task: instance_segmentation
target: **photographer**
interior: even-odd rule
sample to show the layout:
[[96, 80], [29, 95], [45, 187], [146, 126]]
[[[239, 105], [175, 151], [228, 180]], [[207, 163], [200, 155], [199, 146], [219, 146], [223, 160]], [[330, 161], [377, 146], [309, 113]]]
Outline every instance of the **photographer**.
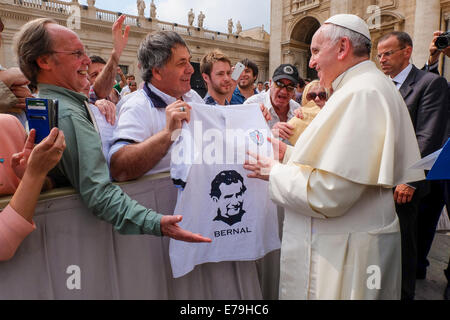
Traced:
[[[429, 262], [427, 258], [432, 245], [438, 222], [444, 205], [447, 207], [447, 211], [450, 212], [450, 180], [432, 181], [430, 192], [420, 202], [419, 207], [418, 224], [421, 226], [418, 231], [418, 254], [417, 279], [425, 279]], [[438, 64], [439, 58], [442, 53], [450, 58], [450, 46], [443, 48], [444, 44], [449, 44], [450, 36], [448, 33], [444, 38], [444, 31], [436, 31], [430, 46], [430, 57], [426, 64], [422, 70], [428, 71], [439, 75]], [[450, 258], [447, 268], [444, 272], [447, 279], [447, 285], [444, 291], [444, 299], [450, 300]], [[447, 102], [447, 130], [443, 141], [443, 145], [450, 137], [450, 102]], [[448, 83], [449, 92], [450, 94], [450, 83]], [[435, 43], [438, 39], [438, 44]]]
[[[436, 45], [436, 40], [440, 37], [442, 37], [445, 33], [442, 31], [435, 31], [433, 35], [434, 36], [429, 48], [430, 54], [429, 58], [423, 69], [423, 70], [432, 72], [436, 74], [439, 74], [438, 68], [438, 64], [439, 58], [441, 54], [442, 53], [449, 57], [450, 57], [450, 46], [445, 47], [447, 48], [439, 49]], [[450, 35], [446, 34], [447, 40], [450, 36]], [[443, 38], [440, 43], [444, 43]]]

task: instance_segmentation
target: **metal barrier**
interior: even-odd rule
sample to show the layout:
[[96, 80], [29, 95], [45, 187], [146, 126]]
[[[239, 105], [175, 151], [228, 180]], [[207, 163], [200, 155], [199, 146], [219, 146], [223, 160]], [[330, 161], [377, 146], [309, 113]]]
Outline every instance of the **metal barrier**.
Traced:
[[[173, 279], [168, 255], [169, 239], [145, 235], [132, 236], [119, 234], [113, 230], [111, 225], [95, 217], [84, 205], [73, 189], [68, 188], [56, 190], [43, 194], [37, 206], [34, 219], [37, 229], [25, 239], [12, 259], [6, 262], [0, 262], [0, 299], [211, 299], [275, 299], [278, 294], [278, 272], [279, 251], [273, 252], [259, 261], [210, 263], [197, 266], [192, 272], [181, 278]], [[121, 184], [122, 189], [134, 199], [145, 206], [164, 214], [171, 214], [175, 206], [176, 191], [167, 173], [146, 177], [131, 183]], [[1, 198], [0, 208], [4, 208], [9, 202], [9, 198]]]

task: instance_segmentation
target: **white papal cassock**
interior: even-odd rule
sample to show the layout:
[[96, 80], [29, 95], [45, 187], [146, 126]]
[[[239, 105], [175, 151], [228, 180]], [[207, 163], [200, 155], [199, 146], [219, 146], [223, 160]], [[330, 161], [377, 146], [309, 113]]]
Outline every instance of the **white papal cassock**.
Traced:
[[270, 175], [270, 195], [273, 201], [285, 208], [281, 257], [280, 299], [400, 299], [401, 264], [400, 230], [393, 199], [392, 187], [399, 184], [425, 179], [423, 171], [409, 169], [420, 157], [417, 142], [406, 105], [395, 86], [368, 60], [351, 68], [339, 76], [333, 83], [334, 92], [322, 110], [300, 137], [295, 146], [288, 148], [283, 163], [274, 166]]

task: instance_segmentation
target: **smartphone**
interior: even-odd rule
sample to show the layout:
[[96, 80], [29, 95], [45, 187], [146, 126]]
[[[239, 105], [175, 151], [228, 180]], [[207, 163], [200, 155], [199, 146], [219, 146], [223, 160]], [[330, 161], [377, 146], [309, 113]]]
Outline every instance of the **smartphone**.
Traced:
[[36, 130], [36, 135], [35, 144], [39, 143], [46, 137], [50, 134], [51, 129], [58, 126], [58, 100], [49, 99], [33, 98], [26, 98], [26, 112], [28, 123], [29, 130], [34, 129]]
[[234, 70], [231, 76], [231, 78], [235, 81], [237, 81], [246, 67], [242, 63], [238, 62], [235, 66]]

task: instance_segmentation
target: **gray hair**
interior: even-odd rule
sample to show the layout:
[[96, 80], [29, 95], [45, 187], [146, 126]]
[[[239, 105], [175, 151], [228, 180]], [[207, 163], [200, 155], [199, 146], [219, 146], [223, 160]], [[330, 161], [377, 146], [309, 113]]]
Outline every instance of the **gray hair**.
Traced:
[[30, 80], [31, 84], [36, 85], [37, 83], [37, 77], [40, 69], [36, 61], [38, 57], [51, 52], [52, 48], [52, 41], [46, 26], [47, 24], [58, 23], [54, 20], [49, 18], [39, 18], [31, 21], [25, 24], [19, 31], [14, 38], [14, 51], [17, 56], [19, 66], [24, 75]]
[[370, 40], [362, 34], [340, 26], [332, 24], [325, 24], [327, 27], [326, 37], [334, 44], [342, 38], [348, 38], [353, 47], [353, 54], [357, 57], [370, 56], [372, 45]]
[[172, 55], [172, 48], [180, 45], [187, 48], [187, 44], [181, 37], [179, 34], [173, 31], [160, 31], [149, 35], [142, 41], [138, 50], [138, 60], [142, 75], [142, 79], [148, 83], [153, 77], [152, 70], [154, 68], [161, 68], [168, 62]]

